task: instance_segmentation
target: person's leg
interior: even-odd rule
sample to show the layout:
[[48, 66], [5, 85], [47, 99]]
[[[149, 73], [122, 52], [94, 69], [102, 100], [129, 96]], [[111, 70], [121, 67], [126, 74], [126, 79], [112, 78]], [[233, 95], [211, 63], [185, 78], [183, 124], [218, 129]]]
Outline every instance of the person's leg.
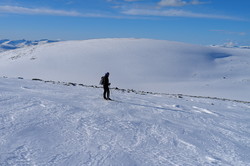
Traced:
[[110, 99], [110, 90], [111, 89], [107, 88], [107, 99]]
[[104, 88], [103, 97], [104, 99], [108, 99], [106, 97], [107, 90], [104, 86], [103, 90]]

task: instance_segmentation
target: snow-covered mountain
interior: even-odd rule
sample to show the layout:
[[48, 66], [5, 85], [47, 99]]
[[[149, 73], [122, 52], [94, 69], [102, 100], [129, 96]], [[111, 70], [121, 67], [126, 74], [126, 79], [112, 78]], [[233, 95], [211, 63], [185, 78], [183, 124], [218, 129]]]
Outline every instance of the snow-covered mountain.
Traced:
[[102, 99], [102, 89], [79, 86], [66, 86], [62, 84], [54, 84], [28, 80], [8, 79], [0, 78], [0, 166], [7, 166], [72, 166], [108, 166], [112, 165], [135, 166], [190, 166], [196, 165], [213, 166], [217, 165], [224, 166], [250, 166], [250, 133], [249, 129], [250, 123], [250, 103], [221, 100], [169, 95], [138, 94], [112, 90], [112, 97], [116, 101], [107, 101]]
[[[250, 165], [250, 101], [249, 91], [250, 87], [250, 53], [249, 49], [207, 47], [175, 42], [146, 39], [94, 39], [96, 40], [68, 41], [29, 46], [0, 53], [0, 75], [10, 77], [22, 77], [26, 79], [8, 78], [0, 77], [0, 166], [36, 166], [108, 166], [112, 165], [135, 166], [189, 166], [193, 165], [216, 166], [226, 166], [230, 165], [245, 166]], [[113, 87], [159, 92], [161, 93], [133, 93], [115, 88], [111, 89], [111, 97], [115, 101], [107, 101], [102, 99], [102, 89], [95, 86], [90, 87], [85, 85], [97, 85], [102, 75], [109, 70], [110, 78]], [[39, 78], [48, 81], [43, 81], [30, 78]], [[179, 95], [163, 94], [163, 93], [173, 93]]]
[[109, 71], [111, 75], [110, 77], [113, 87], [157, 92], [172, 93], [181, 93], [193, 95], [197, 95], [219, 97], [249, 101], [250, 97], [249, 93], [250, 89], [250, 49], [224, 48], [207, 47], [176, 42], [147, 39], [91, 39], [93, 40], [73, 41], [66, 41], [32, 46], [4, 52], [0, 53], [0, 75], [9, 77], [40, 78], [46, 80], [64, 81], [88, 84], [89, 85], [98, 85], [101, 76], [106, 72]]
[[216, 47], [231, 48], [237, 48], [246, 49], [250, 49], [250, 46], [242, 45], [238, 45], [237, 43], [231, 42], [227, 42], [229, 43], [225, 43], [220, 45], [211, 45], [212, 47]]
[[15, 40], [3, 39], [1, 40], [0, 41], [0, 52], [7, 51], [7, 50], [11, 50], [24, 47], [35, 45], [38, 45], [48, 43], [58, 42], [58, 40], [47, 40], [49, 39], [34, 40], [34, 41], [22, 39], [23, 40]]

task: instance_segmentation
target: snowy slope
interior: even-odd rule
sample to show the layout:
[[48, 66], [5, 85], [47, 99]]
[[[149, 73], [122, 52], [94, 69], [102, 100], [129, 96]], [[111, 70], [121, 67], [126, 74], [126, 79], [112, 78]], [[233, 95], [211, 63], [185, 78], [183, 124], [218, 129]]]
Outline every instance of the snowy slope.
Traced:
[[30, 40], [21, 39], [23, 40], [15, 40], [3, 39], [1, 40], [0, 41], [0, 52], [7, 51], [7, 50], [11, 50], [19, 48], [21, 48], [29, 46], [38, 45], [48, 43], [59, 42], [56, 40], [51, 40], [45, 39], [32, 41]]
[[179, 98], [169, 95], [142, 95], [112, 90], [112, 98], [117, 101], [106, 101], [101, 98], [102, 89], [89, 88], [80, 86], [65, 86], [61, 84], [54, 84], [28, 80], [8, 79], [0, 78], [0, 166], [7, 166], [36, 166], [107, 166], [112, 165], [135, 166], [183, 166], [200, 165], [213, 166], [217, 165], [226, 166], [230, 165], [245, 166], [250, 165], [250, 104], [238, 102], [187, 97]]
[[74, 41], [68, 41], [28, 47], [20, 49], [4, 52], [0, 54], [0, 75], [9, 77], [40, 78], [46, 80], [68, 81], [93, 85], [97, 85], [101, 76], [107, 71], [111, 72], [112, 86], [128, 89], [132, 89], [157, 92], [172, 93], [181, 93], [193, 95], [211, 96], [250, 101], [250, 96], [248, 92], [250, 91], [250, 49], [224, 48], [207, 47], [175, 42], [147, 39], [92, 39], [94, 40]]

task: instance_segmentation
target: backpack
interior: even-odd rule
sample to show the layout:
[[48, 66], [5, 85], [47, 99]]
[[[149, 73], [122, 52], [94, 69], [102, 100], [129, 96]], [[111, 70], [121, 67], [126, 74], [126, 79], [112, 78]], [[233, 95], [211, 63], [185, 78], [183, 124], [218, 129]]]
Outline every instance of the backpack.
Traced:
[[100, 85], [104, 85], [104, 76], [102, 76], [100, 81]]

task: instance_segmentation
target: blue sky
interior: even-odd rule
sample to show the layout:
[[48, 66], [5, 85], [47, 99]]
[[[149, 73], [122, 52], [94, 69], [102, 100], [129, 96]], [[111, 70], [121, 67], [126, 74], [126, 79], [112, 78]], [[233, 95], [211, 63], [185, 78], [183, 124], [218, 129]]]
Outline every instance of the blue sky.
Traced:
[[203, 45], [228, 43], [232, 42], [239, 45], [250, 45], [250, 14], [249, 10], [250, 0], [0, 0], [0, 39], [6, 38], [11, 39], [27, 39], [31, 40], [47, 38], [48, 39], [75, 40], [81, 40], [95, 38], [146, 38], [177, 41]]

